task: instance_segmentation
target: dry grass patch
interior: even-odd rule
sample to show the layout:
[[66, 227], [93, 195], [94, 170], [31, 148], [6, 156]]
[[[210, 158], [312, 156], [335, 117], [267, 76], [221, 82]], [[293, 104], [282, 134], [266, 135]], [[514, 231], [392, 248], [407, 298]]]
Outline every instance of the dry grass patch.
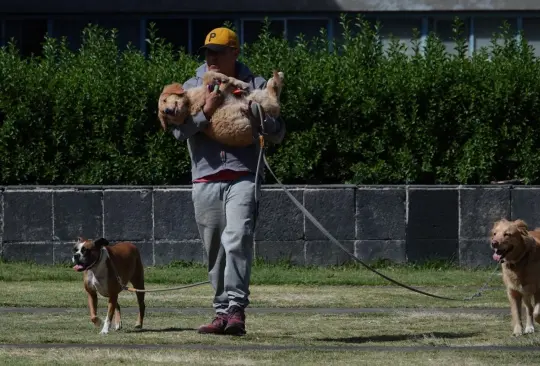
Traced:
[[[400, 288], [385, 286], [326, 286], [268, 285], [264, 286], [255, 285], [251, 287], [251, 307], [290, 307], [294, 308], [311, 307], [397, 307], [419, 308], [432, 307], [508, 307], [508, 301], [503, 288], [485, 292], [482, 296], [471, 301], [446, 301], [432, 298]], [[0, 282], [0, 306], [29, 307], [87, 307], [87, 302], [81, 282], [33, 282]], [[171, 307], [175, 308], [196, 307], [210, 308], [213, 294], [210, 284], [178, 291], [147, 293], [147, 307]], [[439, 295], [462, 298], [475, 292], [478, 288], [470, 287], [442, 287], [422, 288], [425, 290]], [[125, 306], [136, 306], [135, 295], [126, 291], [120, 295], [120, 305]], [[171, 285], [152, 285], [147, 288], [165, 288]], [[99, 307], [104, 306], [106, 299], [99, 297]]]
[[[280, 264], [266, 264], [255, 259], [253, 267], [251, 282], [256, 285], [308, 285], [312, 286], [341, 285], [365, 286], [370, 285], [391, 285], [388, 281], [369, 271], [360, 265], [331, 266], [326, 267], [314, 266], [291, 266]], [[422, 265], [405, 264], [401, 265], [374, 265], [378, 270], [391, 277], [413, 286], [480, 286], [495, 269], [495, 265], [482, 269], [469, 269], [456, 267], [445, 261], [437, 263], [426, 263]], [[63, 265], [40, 265], [29, 263], [8, 263], [0, 261], [0, 281], [7, 282], [31, 281], [80, 282], [83, 274], [71, 270], [71, 264]], [[207, 268], [201, 263], [177, 263], [164, 266], [151, 266], [145, 268], [145, 278], [148, 285], [159, 284], [165, 284], [176, 285], [197, 282], [207, 278]], [[499, 271], [494, 278], [494, 285], [502, 285]]]
[[[123, 330], [103, 336], [89, 323], [86, 297], [80, 280], [74, 278], [64, 281], [51, 278], [66, 275], [60, 270], [20, 267], [25, 271], [27, 280], [19, 281], [13, 266], [0, 266], [0, 274], [6, 281], [0, 281], [0, 306], [27, 307], [52, 307], [67, 308], [65, 312], [51, 313], [1, 313], [0, 344], [71, 344], [75, 348], [27, 349], [0, 348], [0, 364], [21, 365], [100, 363], [106, 365], [124, 363], [130, 364], [259, 365], [347, 365], [360, 363], [374, 365], [452, 365], [537, 364], [538, 353], [523, 351], [487, 351], [459, 349], [453, 347], [496, 346], [519, 346], [534, 349], [540, 345], [540, 325], [536, 334], [516, 338], [511, 336], [509, 313], [460, 312], [459, 307], [476, 308], [493, 307], [508, 310], [508, 302], [499, 278], [495, 277], [491, 283], [496, 288], [471, 301], [447, 301], [431, 298], [391, 286], [366, 286], [371, 275], [347, 268], [342, 271], [306, 270], [279, 271], [271, 268], [265, 269], [268, 280], [278, 275], [289, 285], [258, 284], [252, 285], [251, 308], [387, 308], [387, 313], [258, 313], [248, 311], [247, 321], [248, 333], [245, 337], [232, 337], [199, 335], [195, 328], [211, 319], [212, 288], [208, 285], [179, 291], [151, 293], [147, 294], [148, 311], [143, 331], [134, 331], [135, 313], [123, 311]], [[485, 273], [458, 271], [411, 271], [396, 268], [392, 276], [439, 295], [461, 298], [474, 294], [485, 279]], [[154, 283], [148, 283], [147, 288], [163, 288], [179, 285], [173, 280], [164, 281], [176, 268], [149, 270]], [[87, 343], [125, 346], [142, 345], [169, 346], [165, 349], [90, 348]], [[208, 309], [207, 313], [156, 312], [151, 308], [169, 308], [181, 310], [193, 307]], [[123, 292], [120, 301], [123, 308], [137, 306], [134, 294]], [[257, 350], [252, 347], [300, 347], [294, 350]], [[36, 280], [32, 271], [41, 271], [40, 275], [51, 275], [50, 281]], [[106, 299], [99, 297], [99, 316], [105, 315]], [[436, 308], [455, 308], [452, 313], [438, 312]], [[192, 276], [198, 281], [202, 275], [194, 272], [201, 269], [195, 268]], [[409, 308], [409, 311], [391, 311], [392, 308]], [[227, 347], [242, 347], [242, 351], [225, 349]], [[321, 347], [333, 347], [322, 352]], [[329, 285], [335, 280], [339, 286]], [[206, 349], [192, 349], [199, 345]]]
[[[211, 314], [148, 313], [143, 331], [134, 331], [135, 314], [125, 313], [123, 319], [124, 329], [103, 335], [89, 323], [87, 310], [81, 309], [55, 314], [17, 313], [6, 313], [2, 315], [2, 331], [0, 335], [0, 343], [65, 343], [151, 344], [260, 345], [298, 345], [302, 346], [343, 345], [416, 346], [463, 346], [482, 345], [521, 346], [540, 345], [540, 333], [516, 338], [511, 335], [509, 315], [427, 312], [408, 313], [404, 312], [349, 314], [281, 314], [274, 313], [262, 314], [251, 313], [247, 317], [248, 334], [244, 337], [231, 337], [200, 335], [195, 331], [198, 326], [210, 320]], [[104, 310], [98, 315], [103, 316]]]
[[102, 365], [116, 365], [120, 364], [139, 365], [157, 364], [212, 365], [240, 365], [244, 366], [259, 365], [307, 365], [311, 366], [324, 365], [345, 366], [357, 364], [374, 365], [416, 365], [420, 366], [445, 365], [491, 366], [496, 365], [538, 365], [537, 353], [497, 351], [488, 352], [482, 351], [447, 350], [443, 351], [387, 352], [357, 351], [352, 350], [342, 351], [319, 351], [315, 350], [295, 351], [245, 351], [240, 354], [236, 351], [223, 351], [215, 352], [191, 350], [146, 350], [142, 351], [115, 349], [94, 349], [85, 347], [77, 349], [0, 349], [0, 363], [7, 365], [66, 365], [98, 363]]

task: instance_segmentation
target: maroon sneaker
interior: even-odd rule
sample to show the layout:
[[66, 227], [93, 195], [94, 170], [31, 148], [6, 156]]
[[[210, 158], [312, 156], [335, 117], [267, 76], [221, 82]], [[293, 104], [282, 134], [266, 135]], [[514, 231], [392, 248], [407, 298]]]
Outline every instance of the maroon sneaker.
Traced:
[[237, 335], [241, 336], [246, 334], [245, 325], [245, 314], [244, 309], [234, 305], [229, 308], [229, 313], [227, 321], [227, 324], [225, 328], [225, 334], [232, 335]]
[[217, 314], [216, 316], [210, 324], [204, 325], [199, 327], [198, 329], [198, 333], [205, 334], [224, 334], [224, 331], [227, 324], [227, 320], [228, 316], [227, 314]]

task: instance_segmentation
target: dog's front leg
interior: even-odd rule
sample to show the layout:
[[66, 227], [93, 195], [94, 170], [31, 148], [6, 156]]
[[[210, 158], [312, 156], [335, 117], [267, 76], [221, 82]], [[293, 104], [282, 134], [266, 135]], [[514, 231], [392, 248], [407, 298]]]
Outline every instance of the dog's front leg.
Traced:
[[534, 298], [530, 295], [526, 295], [522, 298], [525, 306], [526, 312], [526, 320], [524, 332], [526, 334], [533, 333], [535, 332], [533, 316], [533, 307], [532, 298]]
[[90, 319], [93, 324], [97, 327], [101, 326], [101, 320], [97, 315], [97, 303], [98, 301], [97, 297], [97, 293], [93, 292], [87, 292], [88, 296], [88, 306], [90, 315]]
[[119, 303], [117, 302], [116, 306], [115, 319], [115, 330], [120, 330], [122, 327], [121, 315], [121, 311]]
[[539, 291], [535, 293], [533, 297], [534, 302], [533, 306], [534, 304], [533, 316], [536, 322], [540, 324], [540, 291]]
[[249, 89], [250, 84], [242, 81], [238, 79], [232, 78], [231, 81], [231, 85], [239, 89], [247, 91], [248, 87]]
[[223, 79], [219, 85], [219, 91], [223, 94], [227, 93], [228, 89], [232, 84], [229, 79], [225, 80], [227, 81], [223, 81]]
[[111, 294], [109, 297], [107, 313], [106, 319], [105, 319], [102, 330], [101, 329], [101, 334], [107, 334], [111, 325], [114, 313], [117, 305], [118, 299], [118, 295], [116, 294]]
[[510, 302], [511, 314], [512, 318], [513, 334], [515, 336], [520, 336], [523, 332], [521, 320], [522, 304], [522, 295], [517, 291], [513, 290], [509, 290], [507, 294]]

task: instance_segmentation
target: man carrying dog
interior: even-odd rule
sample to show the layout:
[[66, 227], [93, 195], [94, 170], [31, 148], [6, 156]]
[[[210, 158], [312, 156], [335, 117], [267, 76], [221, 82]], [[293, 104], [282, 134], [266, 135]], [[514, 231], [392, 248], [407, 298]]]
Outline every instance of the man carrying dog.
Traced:
[[[206, 90], [206, 101], [202, 111], [193, 116], [188, 117], [184, 124], [169, 126], [168, 130], [179, 140], [187, 140], [192, 166], [192, 195], [196, 220], [208, 260], [209, 279], [215, 291], [213, 305], [216, 315], [212, 322], [199, 328], [199, 333], [242, 335], [246, 334], [245, 323], [245, 309], [249, 303], [249, 288], [251, 271], [255, 224], [258, 213], [258, 204], [255, 199], [256, 191], [260, 190], [260, 179], [256, 184], [255, 177], [259, 154], [259, 146], [255, 138], [253, 144], [246, 147], [232, 147], [221, 144], [211, 139], [201, 131], [211, 123], [212, 115], [222, 102], [222, 97], [218, 92]], [[208, 69], [248, 82], [254, 88], [266, 88], [266, 81], [263, 77], [253, 75], [249, 68], [237, 60], [240, 50], [236, 33], [226, 28], [217, 28], [209, 32], [201, 49], [205, 54], [206, 62], [197, 68], [196, 76], [183, 83], [184, 90], [202, 85], [202, 77]], [[264, 122], [262, 128], [256, 106], [252, 105], [251, 111], [253, 127], [258, 131], [264, 131], [265, 140], [277, 144], [283, 140], [285, 132], [285, 125], [282, 119], [263, 115]], [[264, 164], [260, 164], [259, 176], [263, 176]]]

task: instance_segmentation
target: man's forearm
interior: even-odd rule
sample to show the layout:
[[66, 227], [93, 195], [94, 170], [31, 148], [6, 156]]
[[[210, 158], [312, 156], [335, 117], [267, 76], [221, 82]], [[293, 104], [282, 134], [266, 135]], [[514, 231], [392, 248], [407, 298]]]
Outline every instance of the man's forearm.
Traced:
[[184, 124], [178, 125], [171, 125], [169, 129], [177, 140], [185, 140], [192, 136], [198, 132], [206, 128], [210, 122], [208, 120], [203, 111], [201, 110], [196, 114], [192, 116], [187, 117]]

